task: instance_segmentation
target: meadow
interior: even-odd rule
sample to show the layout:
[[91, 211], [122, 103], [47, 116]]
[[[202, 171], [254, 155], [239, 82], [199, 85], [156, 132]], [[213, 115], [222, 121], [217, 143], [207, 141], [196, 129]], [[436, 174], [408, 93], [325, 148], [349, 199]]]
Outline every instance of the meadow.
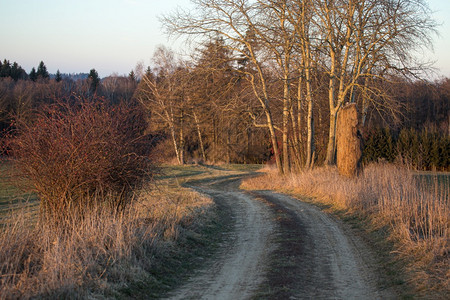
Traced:
[[37, 197], [35, 194], [27, 192], [22, 189], [24, 183], [17, 182], [13, 173], [13, 168], [11, 163], [6, 160], [0, 160], [0, 224], [2, 223], [1, 220], [7, 217], [11, 211], [26, 210], [31, 219], [35, 219], [37, 216], [39, 208], [39, 202]]

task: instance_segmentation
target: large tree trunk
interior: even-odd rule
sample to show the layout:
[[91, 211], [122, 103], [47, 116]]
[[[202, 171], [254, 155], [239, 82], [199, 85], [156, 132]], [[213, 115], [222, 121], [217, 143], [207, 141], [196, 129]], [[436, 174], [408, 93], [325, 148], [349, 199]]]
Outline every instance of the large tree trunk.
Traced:
[[338, 119], [337, 138], [336, 142], [337, 146], [337, 165], [339, 173], [342, 175], [350, 178], [356, 176], [360, 171], [362, 153], [360, 136], [358, 133], [358, 117], [356, 105], [357, 104], [353, 103], [343, 107], [338, 114]]

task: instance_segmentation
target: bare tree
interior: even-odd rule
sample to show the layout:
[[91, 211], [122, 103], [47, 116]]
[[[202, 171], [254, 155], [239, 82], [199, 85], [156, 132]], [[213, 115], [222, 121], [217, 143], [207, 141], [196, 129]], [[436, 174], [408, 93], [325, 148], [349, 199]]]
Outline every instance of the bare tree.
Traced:
[[[430, 17], [430, 11], [423, 0], [406, 0], [382, 1], [374, 0], [326, 1], [315, 1], [313, 6], [315, 13], [314, 22], [321, 34], [322, 52], [320, 67], [329, 75], [329, 110], [330, 116], [329, 137], [325, 164], [331, 164], [335, 163], [336, 120], [338, 112], [345, 102], [368, 101], [369, 82], [371, 78], [389, 79], [389, 74], [396, 73], [417, 76], [426, 66], [415, 59], [415, 51], [422, 47], [430, 45], [430, 34], [434, 31], [436, 24]], [[356, 99], [358, 90], [364, 92], [359, 94], [363, 96]], [[365, 109], [367, 103], [362, 106]]]
[[268, 128], [270, 135], [277, 167], [280, 173], [284, 173], [273, 120], [271, 105], [272, 106], [268, 91], [267, 75], [264, 69], [265, 58], [258, 47], [258, 40], [261, 40], [260, 28], [256, 22], [257, 16], [261, 11], [257, 4], [242, 0], [191, 0], [197, 9], [192, 13], [179, 10], [176, 14], [164, 18], [163, 22], [170, 33], [185, 34], [202, 37], [207, 36], [218, 36], [223, 39], [227, 48], [241, 58], [246, 60], [252, 64], [252, 70], [242, 69], [251, 85], [260, 105], [266, 120], [264, 124], [255, 124], [255, 126], [264, 127]]
[[153, 77], [152, 74], [146, 74], [142, 79], [139, 85], [136, 97], [139, 101], [155, 119], [155, 122], [159, 121], [164, 129], [165, 127], [171, 137], [178, 164], [184, 164], [185, 160], [184, 153], [185, 140], [184, 139], [185, 98], [183, 94], [183, 81], [184, 71], [180, 63], [176, 60], [174, 52], [161, 46], [155, 52], [153, 59], [155, 66], [156, 73]]

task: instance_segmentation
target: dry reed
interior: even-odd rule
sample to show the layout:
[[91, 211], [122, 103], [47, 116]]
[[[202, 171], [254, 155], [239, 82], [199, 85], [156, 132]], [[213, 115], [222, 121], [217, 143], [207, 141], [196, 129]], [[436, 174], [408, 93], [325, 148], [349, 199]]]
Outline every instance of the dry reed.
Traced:
[[350, 179], [340, 176], [335, 168], [328, 167], [320, 168], [286, 177], [281, 177], [273, 170], [266, 170], [265, 175], [247, 180], [241, 186], [248, 189], [276, 189], [312, 197], [314, 201], [330, 204], [339, 209], [345, 209], [351, 212], [367, 216], [371, 221], [373, 228], [390, 227], [388, 238], [394, 242], [394, 252], [397, 258], [406, 262], [406, 270], [411, 283], [415, 286], [419, 295], [426, 296], [433, 295], [437, 297], [450, 294], [450, 260], [449, 256], [450, 248], [450, 212], [449, 187], [445, 185], [421, 183], [413, 172], [394, 165], [381, 163], [368, 165], [358, 178]]
[[73, 223], [70, 230], [52, 227], [41, 224], [30, 226], [30, 221], [25, 214], [17, 214], [9, 220], [16, 220], [5, 225], [0, 231], [0, 299], [59, 298], [105, 298], [118, 296], [117, 291], [126, 287], [131, 282], [138, 282], [148, 278], [155, 262], [152, 258], [156, 253], [165, 251], [166, 247], [176, 242], [182, 230], [212, 206], [212, 201], [188, 190], [183, 190], [181, 195], [179, 191], [166, 196], [163, 192], [142, 192], [138, 200], [123, 212], [117, 213], [98, 207], [85, 213], [82, 220]]

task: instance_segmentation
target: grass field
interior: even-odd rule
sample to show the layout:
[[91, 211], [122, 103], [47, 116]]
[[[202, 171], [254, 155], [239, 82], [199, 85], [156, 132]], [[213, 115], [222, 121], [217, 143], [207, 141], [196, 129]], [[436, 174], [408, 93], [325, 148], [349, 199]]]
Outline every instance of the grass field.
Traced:
[[10, 215], [10, 212], [15, 211], [22, 208], [27, 210], [30, 214], [30, 218], [34, 218], [37, 216], [39, 203], [37, 196], [35, 194], [31, 193], [24, 192], [17, 180], [13, 174], [13, 167], [12, 163], [5, 160], [0, 160], [0, 221], [6, 217], [4, 216]]

